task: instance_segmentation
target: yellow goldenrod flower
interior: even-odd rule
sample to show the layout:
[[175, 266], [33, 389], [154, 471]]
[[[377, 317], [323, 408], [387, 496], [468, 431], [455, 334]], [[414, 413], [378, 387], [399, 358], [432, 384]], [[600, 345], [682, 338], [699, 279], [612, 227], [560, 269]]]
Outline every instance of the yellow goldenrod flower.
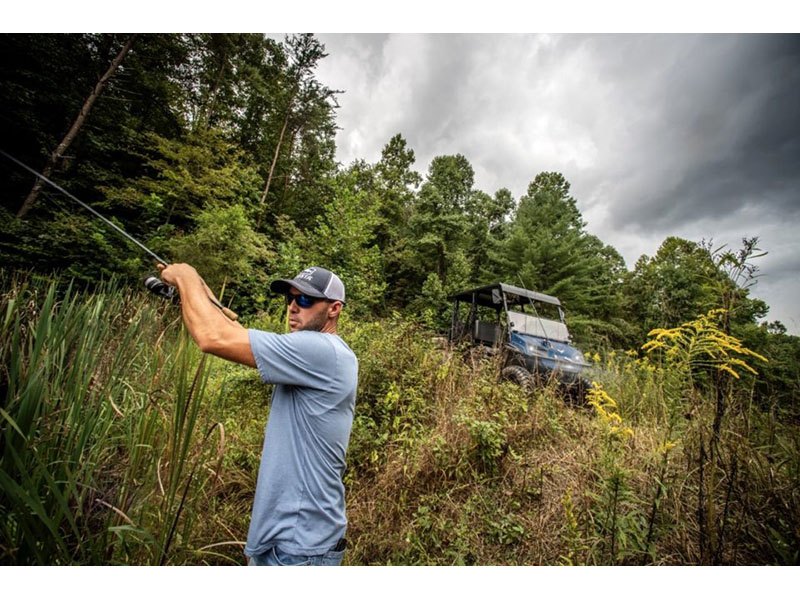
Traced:
[[726, 313], [725, 309], [713, 309], [706, 314], [700, 316], [695, 320], [672, 329], [655, 329], [649, 332], [648, 337], [653, 338], [642, 346], [642, 350], [648, 353], [663, 349], [666, 361], [688, 371], [695, 367], [714, 367], [729, 374], [738, 379], [743, 370], [757, 375], [757, 371], [740, 357], [749, 357], [768, 363], [765, 357], [744, 347], [740, 340], [720, 330], [718, 324], [721, 318]]
[[601, 421], [606, 425], [611, 436], [618, 438], [625, 438], [633, 435], [633, 430], [629, 427], [622, 427], [623, 421], [617, 410], [617, 402], [604, 390], [600, 384], [593, 382], [592, 387], [588, 392], [588, 402], [595, 410]]

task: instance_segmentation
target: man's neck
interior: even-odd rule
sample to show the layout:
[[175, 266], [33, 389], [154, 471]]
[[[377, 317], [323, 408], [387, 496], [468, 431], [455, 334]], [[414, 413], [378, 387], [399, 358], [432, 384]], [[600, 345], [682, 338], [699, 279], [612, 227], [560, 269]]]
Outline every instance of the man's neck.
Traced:
[[332, 323], [328, 322], [330, 323], [326, 323], [324, 327], [319, 331], [322, 333], [326, 333], [336, 335], [338, 335], [337, 331], [337, 327], [336, 322]]

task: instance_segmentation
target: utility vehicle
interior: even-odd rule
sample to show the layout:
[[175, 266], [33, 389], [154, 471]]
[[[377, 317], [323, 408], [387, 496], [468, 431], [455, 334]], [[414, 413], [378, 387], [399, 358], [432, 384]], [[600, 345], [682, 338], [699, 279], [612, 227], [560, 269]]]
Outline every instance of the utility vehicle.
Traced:
[[590, 384], [587, 378], [590, 365], [585, 359], [581, 351], [572, 345], [561, 304], [556, 297], [502, 283], [489, 285], [464, 291], [450, 297], [453, 309], [449, 338], [451, 344], [467, 343], [481, 355], [502, 355], [502, 376], [523, 386], [542, 385], [553, 379], [568, 392], [571, 399], [581, 401]]

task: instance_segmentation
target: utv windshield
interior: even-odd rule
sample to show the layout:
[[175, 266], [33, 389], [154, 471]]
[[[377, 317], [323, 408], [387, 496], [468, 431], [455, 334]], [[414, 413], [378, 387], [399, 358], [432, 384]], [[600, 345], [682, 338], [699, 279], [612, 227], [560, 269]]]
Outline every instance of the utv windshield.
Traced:
[[555, 341], [568, 342], [569, 338], [567, 328], [563, 321], [563, 314], [559, 305], [549, 302], [527, 298], [511, 293], [506, 293], [506, 299], [508, 323], [509, 330]]
[[569, 342], [569, 335], [566, 325], [562, 322], [522, 313], [509, 310], [508, 312], [509, 330], [521, 333], [560, 342]]

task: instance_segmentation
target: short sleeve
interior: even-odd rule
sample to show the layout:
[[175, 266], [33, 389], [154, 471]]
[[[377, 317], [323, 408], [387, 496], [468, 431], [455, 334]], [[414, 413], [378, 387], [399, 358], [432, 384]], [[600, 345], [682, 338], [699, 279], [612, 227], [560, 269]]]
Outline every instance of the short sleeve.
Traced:
[[301, 331], [288, 334], [279, 334], [250, 329], [248, 331], [251, 347], [261, 378], [265, 383], [301, 386], [320, 389], [327, 388], [335, 371], [336, 354], [332, 343], [325, 338], [330, 334], [306, 331]]

